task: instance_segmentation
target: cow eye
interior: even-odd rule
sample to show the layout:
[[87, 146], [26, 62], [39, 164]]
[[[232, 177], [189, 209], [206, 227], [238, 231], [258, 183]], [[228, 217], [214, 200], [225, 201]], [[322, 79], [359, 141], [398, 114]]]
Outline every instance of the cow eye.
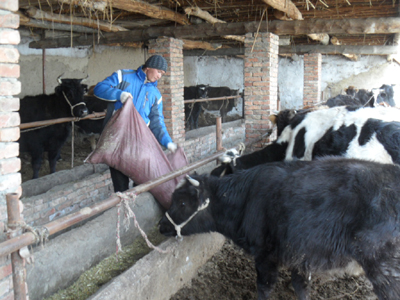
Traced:
[[185, 202], [182, 202], [181, 205], [181, 207], [184, 207], [185, 206]]
[[382, 92], [380, 95], [383, 97], [386, 97], [386, 93]]

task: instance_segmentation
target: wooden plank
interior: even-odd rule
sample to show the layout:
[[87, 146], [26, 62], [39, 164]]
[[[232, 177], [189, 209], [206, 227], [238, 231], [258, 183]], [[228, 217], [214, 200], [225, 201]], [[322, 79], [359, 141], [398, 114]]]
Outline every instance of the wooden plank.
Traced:
[[[227, 35], [243, 35], [250, 32], [257, 32], [258, 25], [260, 28], [260, 32], [270, 32], [279, 35], [305, 35], [313, 33], [348, 34], [384, 34], [400, 32], [400, 17], [392, 17], [390, 18], [379, 18], [349, 19], [345, 20], [319, 19], [288, 21], [275, 20], [268, 23], [250, 22], [203, 24], [187, 26], [157, 27], [143, 29], [139, 29], [123, 32], [105, 33], [97, 40], [99, 44], [106, 44], [122, 42], [130, 42], [145, 41], [158, 38], [160, 36], [166, 36], [181, 39], [188, 38], [192, 39], [197, 38], [206, 38]], [[60, 39], [56, 42], [49, 40], [44, 40], [30, 43], [30, 48], [46, 48], [69, 47], [71, 41], [68, 39]], [[75, 39], [73, 45], [78, 46], [91, 45], [93, 41], [92, 37], [83, 36]]]

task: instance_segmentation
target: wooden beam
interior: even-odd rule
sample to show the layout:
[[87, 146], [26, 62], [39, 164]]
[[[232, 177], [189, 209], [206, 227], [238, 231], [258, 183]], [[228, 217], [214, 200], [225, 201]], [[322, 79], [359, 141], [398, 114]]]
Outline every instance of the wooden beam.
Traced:
[[[249, 32], [256, 32], [260, 25], [260, 32], [270, 32], [279, 35], [305, 35], [313, 33], [323, 33], [328, 32], [332, 34], [382, 34], [395, 33], [400, 31], [400, 18], [395, 17], [389, 18], [375, 18], [336, 20], [337, 19], [317, 19], [289, 21], [282, 21], [276, 20], [269, 22], [245, 22], [229, 23], [203, 24], [187, 26], [158, 27], [154, 27], [143, 29], [137, 29], [125, 32], [105, 33], [97, 40], [99, 44], [105, 44], [123, 42], [145, 41], [158, 38], [160, 36], [166, 36], [181, 39], [207, 38], [225, 35], [243, 35]], [[48, 48], [69, 47], [71, 41], [68, 39], [58, 39], [57, 42], [50, 40], [44, 40], [36, 42], [31, 42], [30, 48]], [[91, 37], [84, 36], [74, 39], [73, 45], [78, 46], [91, 45], [93, 41]]]
[[245, 48], [242, 47], [238, 48], [226, 48], [218, 49], [214, 51], [194, 50], [183, 50], [183, 55], [186, 56], [233, 56], [244, 55], [244, 49]]
[[160, 19], [164, 19], [176, 22], [183, 25], [190, 25], [190, 23], [186, 16], [175, 12], [166, 8], [154, 5], [140, 1], [124, 0], [114, 0], [111, 2], [112, 7], [127, 11], [138, 13], [148, 16], [152, 18]]
[[129, 31], [121, 26], [116, 26], [106, 22], [94, 20], [87, 18], [72, 17], [64, 15], [54, 14], [45, 12], [38, 9], [34, 7], [30, 7], [25, 13], [29, 17], [43, 21], [47, 21], [52, 22], [73, 25], [78, 25], [98, 29], [102, 31], [108, 32]]
[[[58, 2], [68, 5], [73, 6], [81, 6], [89, 9], [95, 11], [95, 10], [100, 11], [105, 11], [105, 10], [107, 7], [107, 1], [99, 1], [71, 0], [58, 0]], [[55, 0], [51, 0], [53, 1]]]
[[343, 45], [339, 46], [333, 45], [299, 45], [297, 46], [287, 46], [279, 47], [279, 54], [283, 54], [294, 53], [298, 54], [307, 53], [335, 54], [347, 54], [370, 55], [387, 55], [397, 53], [397, 46], [355, 46]]
[[[202, 10], [198, 7], [186, 7], [184, 10], [187, 15], [193, 15], [205, 20], [206, 21], [211, 24], [222, 23], [226, 23], [226, 22], [213, 17], [206, 11]], [[230, 35], [226, 35], [221, 37], [228, 39], [236, 40], [242, 42], [243, 44], [245, 40], [245, 36]]]
[[24, 26], [29, 27], [46, 29], [51, 30], [58, 30], [71, 33], [71, 31], [75, 33], [97, 33], [98, 31], [97, 29], [89, 28], [84, 26], [76, 25], [64, 24], [52, 22], [36, 20], [37, 19], [31, 19], [27, 17], [20, 12], [17, 13], [20, 17], [20, 26]]
[[207, 42], [199, 41], [195, 41], [184, 39], [183, 40], [183, 49], [187, 49], [185, 50], [192, 49], [201, 49], [214, 51], [222, 47], [222, 45], [220, 44], [212, 44]]
[[287, 0], [263, 0], [265, 3], [280, 11], [284, 12], [290, 18], [294, 20], [302, 20], [302, 14], [292, 2], [293, 1]]

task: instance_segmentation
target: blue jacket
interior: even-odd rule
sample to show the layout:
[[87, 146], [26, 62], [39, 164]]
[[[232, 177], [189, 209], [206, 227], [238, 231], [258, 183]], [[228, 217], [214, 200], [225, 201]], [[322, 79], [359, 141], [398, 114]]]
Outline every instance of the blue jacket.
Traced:
[[146, 76], [141, 67], [136, 70], [125, 69], [116, 71], [113, 74], [97, 84], [94, 89], [95, 96], [104, 100], [114, 102], [114, 110], [120, 109], [123, 105], [120, 100], [121, 93], [125, 91], [130, 93], [133, 97], [133, 102], [137, 110], [144, 120], [145, 122], [161, 145], [167, 147], [167, 144], [172, 141], [164, 122], [162, 96], [157, 87], [157, 82], [151, 82], [145, 83]]

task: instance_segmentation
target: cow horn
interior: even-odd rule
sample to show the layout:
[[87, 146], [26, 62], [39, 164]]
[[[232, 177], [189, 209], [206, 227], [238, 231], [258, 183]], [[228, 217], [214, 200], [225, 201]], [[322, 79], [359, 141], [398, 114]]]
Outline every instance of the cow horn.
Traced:
[[58, 83], [61, 84], [62, 84], [62, 77], [64, 73], [60, 75], [57, 79]]
[[86, 76], [86, 77], [81, 80], [81, 83], [85, 82], [89, 77], [89, 75]]
[[200, 185], [199, 181], [196, 180], [192, 178], [188, 175], [186, 175], [187, 180], [193, 185], [197, 187]]

